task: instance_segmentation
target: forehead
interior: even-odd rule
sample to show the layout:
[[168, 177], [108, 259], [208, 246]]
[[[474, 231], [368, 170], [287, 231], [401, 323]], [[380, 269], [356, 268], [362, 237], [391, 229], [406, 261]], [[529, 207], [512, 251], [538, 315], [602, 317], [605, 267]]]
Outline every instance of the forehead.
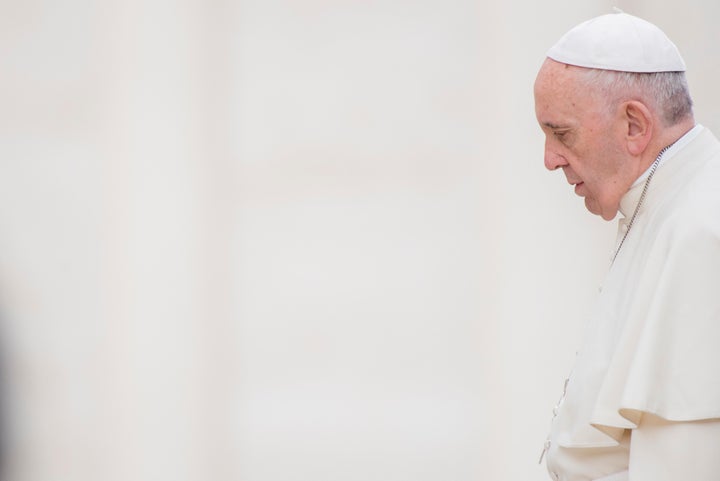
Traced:
[[581, 81], [581, 74], [584, 69], [563, 64], [547, 58], [538, 73], [534, 88], [536, 114], [540, 123], [551, 128], [564, 124], [573, 120], [577, 120], [585, 114], [595, 110], [590, 93]]
[[549, 58], [546, 58], [539, 71], [536, 80], [536, 88], [545, 86], [547, 83], [566, 82], [572, 72], [572, 67], [566, 64], [560, 63]]
[[563, 64], [548, 58], [544, 62], [539, 71], [535, 81], [534, 89], [536, 100], [542, 99], [546, 97], [565, 97], [569, 94], [574, 94], [578, 87], [579, 81], [579, 73], [580, 69]]

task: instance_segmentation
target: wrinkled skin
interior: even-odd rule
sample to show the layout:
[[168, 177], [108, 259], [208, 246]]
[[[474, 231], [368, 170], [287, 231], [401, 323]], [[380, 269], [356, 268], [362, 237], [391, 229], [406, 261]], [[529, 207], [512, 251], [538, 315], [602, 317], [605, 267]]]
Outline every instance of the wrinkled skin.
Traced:
[[570, 66], [547, 59], [538, 73], [534, 89], [537, 120], [546, 136], [544, 162], [549, 170], [562, 169], [569, 183], [575, 186], [575, 192], [584, 199], [586, 207], [590, 212], [608, 220], [613, 219], [618, 211], [620, 200], [648, 165], [640, 152], [628, 143], [629, 135], [633, 134], [632, 120], [625, 110], [628, 106], [622, 102], [614, 106], [598, 92], [593, 92], [581, 78], [582, 69]]

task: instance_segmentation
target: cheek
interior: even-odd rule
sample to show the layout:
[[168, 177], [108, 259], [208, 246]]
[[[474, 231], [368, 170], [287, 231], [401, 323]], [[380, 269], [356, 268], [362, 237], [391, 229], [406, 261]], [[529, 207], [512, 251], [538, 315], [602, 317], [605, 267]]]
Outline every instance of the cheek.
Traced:
[[585, 155], [582, 163], [582, 167], [589, 182], [593, 183], [596, 189], [604, 189], [608, 184], [612, 182], [614, 177], [618, 171], [618, 165], [615, 160], [616, 156], [605, 144], [588, 150]]

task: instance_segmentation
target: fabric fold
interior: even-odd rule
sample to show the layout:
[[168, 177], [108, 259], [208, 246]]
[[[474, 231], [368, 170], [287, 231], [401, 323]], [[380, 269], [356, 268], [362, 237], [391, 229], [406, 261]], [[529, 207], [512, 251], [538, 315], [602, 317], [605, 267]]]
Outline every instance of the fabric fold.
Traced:
[[717, 374], [720, 363], [720, 275], [720, 223], [708, 225], [707, 216], [700, 217], [691, 212], [678, 212], [664, 223], [647, 255], [634, 297], [629, 303], [626, 319], [600, 388], [591, 419], [591, 424], [617, 440], [618, 429], [633, 428], [639, 424], [643, 412], [648, 412], [671, 421], [687, 421], [720, 418], [720, 385]]
[[[636, 428], [645, 412], [673, 421], [690, 421], [720, 418], [720, 347], [720, 205], [712, 179], [720, 178], [720, 142], [704, 128], [691, 143], [663, 162], [656, 174], [639, 217], [605, 280], [593, 314], [587, 325], [583, 348], [578, 354], [573, 375], [568, 383], [566, 400], [553, 426], [553, 438], [560, 446], [568, 448], [597, 448], [619, 446], [626, 430]], [[628, 192], [627, 198], [637, 197], [638, 185]]]

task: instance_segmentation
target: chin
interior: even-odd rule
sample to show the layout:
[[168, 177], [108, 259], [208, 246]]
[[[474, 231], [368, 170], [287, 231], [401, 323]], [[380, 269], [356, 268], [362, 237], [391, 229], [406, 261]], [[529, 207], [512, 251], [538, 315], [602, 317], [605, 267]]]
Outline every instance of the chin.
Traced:
[[585, 197], [585, 203], [586, 209], [593, 214], [602, 217], [604, 220], [609, 221], [614, 219], [617, 213], [617, 208], [613, 209], [612, 208], [604, 209], [602, 207], [598, 202], [592, 199]]
[[617, 211], [612, 211], [614, 212], [611, 212], [599, 214], [605, 221], [609, 221], [613, 220], [616, 216], [617, 215]]
[[591, 213], [595, 215], [601, 215], [602, 213], [601, 209], [600, 209], [598, 204], [592, 199], [591, 199], [587, 197], [584, 200], [586, 209]]

